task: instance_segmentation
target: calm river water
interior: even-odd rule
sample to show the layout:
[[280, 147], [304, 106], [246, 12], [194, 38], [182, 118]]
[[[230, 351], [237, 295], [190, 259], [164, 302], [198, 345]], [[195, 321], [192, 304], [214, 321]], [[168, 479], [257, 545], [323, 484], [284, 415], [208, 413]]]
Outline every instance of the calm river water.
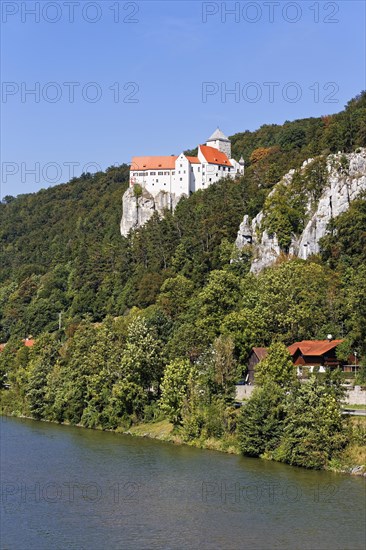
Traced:
[[56, 549], [214, 549], [349, 549], [365, 549], [365, 479], [322, 472], [308, 471], [270, 462], [233, 456], [139, 438], [18, 419], [2, 417], [0, 421], [1, 433], [1, 550]]

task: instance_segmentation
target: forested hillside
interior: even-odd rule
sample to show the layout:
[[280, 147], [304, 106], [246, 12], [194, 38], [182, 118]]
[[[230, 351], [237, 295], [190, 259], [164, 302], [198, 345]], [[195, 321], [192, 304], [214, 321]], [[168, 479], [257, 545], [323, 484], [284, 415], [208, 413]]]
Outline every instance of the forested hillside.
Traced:
[[120, 238], [118, 228], [121, 211], [121, 197], [128, 182], [128, 167], [110, 168], [105, 173], [87, 174], [66, 184], [17, 198], [7, 197], [0, 206], [0, 245], [1, 257], [0, 284], [0, 342], [5, 341], [12, 335], [22, 336], [37, 335], [44, 330], [56, 330], [58, 323], [58, 313], [63, 311], [65, 324], [77, 322], [87, 313], [98, 322], [107, 314], [122, 315], [132, 306], [145, 307], [154, 303], [164, 279], [179, 274], [185, 276], [198, 288], [204, 285], [211, 270], [220, 269], [227, 263], [239, 224], [244, 212], [254, 216], [262, 207], [269, 190], [289, 168], [298, 168], [306, 158], [339, 150], [348, 151], [366, 144], [366, 93], [349, 102], [344, 111], [336, 115], [288, 122], [283, 125], [266, 125], [254, 132], [233, 135], [233, 152], [238, 156], [245, 154], [246, 174], [240, 181], [222, 183], [181, 202], [174, 215], [167, 215], [164, 220], [154, 219], [129, 239]]
[[[291, 343], [296, 340], [326, 337], [329, 332], [346, 340], [341, 351], [345, 355], [354, 348], [364, 358], [366, 351], [366, 303], [366, 217], [365, 196], [353, 202], [349, 211], [338, 217], [322, 243], [322, 254], [305, 260], [282, 261], [256, 276], [250, 273], [251, 248], [238, 253], [233, 244], [244, 212], [254, 216], [262, 207], [270, 189], [291, 168], [299, 168], [305, 159], [341, 150], [347, 152], [366, 145], [366, 93], [352, 100], [341, 114], [268, 126], [232, 137], [234, 155], [245, 154], [246, 172], [242, 179], [221, 182], [180, 201], [174, 213], [168, 212], [162, 220], [156, 215], [143, 227], [126, 238], [120, 236], [121, 197], [128, 183], [128, 166], [109, 169], [104, 173], [86, 174], [65, 184], [30, 195], [7, 197], [0, 206], [0, 342], [9, 342], [0, 356], [1, 381], [10, 389], [3, 391], [6, 411], [86, 425], [114, 428], [164, 415], [178, 425], [183, 424], [185, 440], [235, 433], [237, 414], [229, 407], [235, 381], [244, 373], [251, 346], [268, 346], [274, 342]], [[31, 335], [38, 343], [30, 350], [21, 345], [21, 339]], [[314, 467], [322, 467], [334, 452], [331, 447]], [[338, 451], [348, 439], [340, 435]], [[286, 394], [287, 380], [280, 392], [280, 400]], [[341, 423], [333, 429], [342, 434]], [[288, 361], [279, 350], [280, 361]], [[322, 390], [314, 385], [314, 395]], [[291, 462], [288, 456], [278, 458]]]

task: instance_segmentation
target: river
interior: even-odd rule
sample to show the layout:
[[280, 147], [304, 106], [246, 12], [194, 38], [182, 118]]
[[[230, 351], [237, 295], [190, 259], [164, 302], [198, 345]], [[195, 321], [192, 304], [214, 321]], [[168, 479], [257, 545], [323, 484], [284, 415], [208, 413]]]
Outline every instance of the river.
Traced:
[[365, 479], [307, 470], [261, 460], [228, 455], [216, 452], [110, 433], [20, 419], [1, 417], [1, 550], [83, 549], [87, 550], [118, 549], [268, 549], [347, 549], [365, 549]]

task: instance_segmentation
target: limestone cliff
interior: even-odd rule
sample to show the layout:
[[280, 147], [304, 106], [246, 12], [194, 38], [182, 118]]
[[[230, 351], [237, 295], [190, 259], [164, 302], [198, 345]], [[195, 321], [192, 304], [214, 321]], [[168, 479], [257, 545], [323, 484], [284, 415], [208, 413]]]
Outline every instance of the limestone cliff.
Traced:
[[[306, 207], [306, 222], [304, 230], [298, 235], [293, 234], [289, 251], [290, 255], [304, 259], [311, 255], [319, 252], [319, 240], [326, 234], [329, 221], [348, 209], [350, 204], [362, 191], [366, 190], [366, 149], [360, 149], [353, 153], [329, 155], [326, 160], [327, 181], [322, 193], [315, 207], [310, 198]], [[274, 263], [282, 251], [275, 233], [271, 235], [262, 228], [266, 213], [262, 211], [251, 221], [246, 214], [237, 234], [236, 246], [240, 249], [249, 244], [253, 246], [254, 257], [251, 268], [252, 272], [256, 273]], [[282, 180], [286, 186], [290, 185], [295, 171], [291, 170]], [[300, 172], [303, 172], [313, 159], [304, 162]], [[276, 185], [270, 194], [276, 191]]]
[[162, 215], [165, 209], [174, 209], [181, 197], [171, 193], [160, 191], [155, 197], [143, 188], [140, 196], [136, 196], [133, 188], [129, 187], [124, 194], [122, 200], [122, 209], [123, 211], [120, 228], [122, 236], [127, 236], [130, 230], [139, 228], [143, 225], [151, 218], [155, 211]]

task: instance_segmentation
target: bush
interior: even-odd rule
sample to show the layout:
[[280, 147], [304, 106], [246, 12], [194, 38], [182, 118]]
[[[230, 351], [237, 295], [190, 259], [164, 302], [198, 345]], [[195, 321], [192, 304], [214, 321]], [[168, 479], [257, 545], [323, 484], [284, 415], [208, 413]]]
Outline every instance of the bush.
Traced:
[[133, 186], [133, 190], [135, 198], [137, 199], [142, 196], [142, 188], [140, 184], [136, 184]]

